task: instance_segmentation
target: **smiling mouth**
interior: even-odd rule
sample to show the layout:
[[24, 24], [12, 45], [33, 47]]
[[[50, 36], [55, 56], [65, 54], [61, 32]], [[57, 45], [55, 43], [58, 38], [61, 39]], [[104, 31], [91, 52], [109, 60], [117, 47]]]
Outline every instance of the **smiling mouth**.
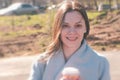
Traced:
[[76, 37], [65, 37], [70, 41], [75, 41], [79, 38]]

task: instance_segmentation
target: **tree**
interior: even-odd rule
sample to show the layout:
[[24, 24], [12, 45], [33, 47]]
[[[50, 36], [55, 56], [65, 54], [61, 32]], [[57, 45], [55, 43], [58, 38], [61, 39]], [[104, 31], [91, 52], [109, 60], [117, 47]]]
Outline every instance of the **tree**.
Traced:
[[36, 1], [34, 0], [32, 0], [32, 4], [35, 5], [36, 3]]
[[97, 0], [94, 0], [94, 5], [95, 3], [96, 10], [98, 10]]
[[112, 10], [111, 7], [112, 0], [108, 0], [110, 6], [110, 10]]

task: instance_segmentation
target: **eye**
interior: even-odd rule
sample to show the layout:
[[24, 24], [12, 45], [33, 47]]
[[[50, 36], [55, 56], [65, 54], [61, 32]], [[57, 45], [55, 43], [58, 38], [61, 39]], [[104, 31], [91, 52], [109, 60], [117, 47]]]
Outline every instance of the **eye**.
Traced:
[[79, 28], [83, 26], [80, 24], [75, 25], [76, 28]]
[[69, 25], [65, 24], [63, 24], [62, 27], [65, 28], [69, 27]]

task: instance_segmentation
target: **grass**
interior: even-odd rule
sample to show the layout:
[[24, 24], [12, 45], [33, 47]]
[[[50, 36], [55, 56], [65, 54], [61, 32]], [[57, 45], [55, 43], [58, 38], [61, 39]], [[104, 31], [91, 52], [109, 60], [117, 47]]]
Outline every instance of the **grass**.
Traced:
[[[30, 26], [36, 24], [40, 24], [41, 26], [45, 26], [49, 24], [51, 26], [53, 25], [51, 24], [53, 21], [53, 17], [55, 13], [54, 11], [49, 11], [48, 13], [36, 15], [29, 15], [15, 16], [0, 16], [0, 26], [24, 26], [25, 27]], [[89, 19], [93, 19], [99, 15], [103, 13], [104, 12], [89, 12], [91, 11], [87, 12]]]
[[[50, 36], [51, 35], [50, 32], [51, 32], [52, 24], [53, 23], [54, 14], [56, 13], [54, 11], [50, 11], [44, 14], [39, 14], [39, 15], [22, 15], [22, 16], [0, 16], [0, 28], [4, 28], [4, 25], [6, 28], [5, 28], [5, 31], [2, 30], [0, 29], [1, 31], [0, 31], [0, 40], [3, 40], [3, 44], [5, 42], [8, 42], [4, 40], [13, 41], [17, 39], [19, 39], [20, 36], [20, 39], [21, 39], [21, 37], [24, 37], [25, 36], [25, 38], [22, 39], [27, 39], [26, 36], [28, 37], [28, 36], [31, 36], [33, 34], [34, 35], [35, 34], [36, 35], [37, 33], [41, 33], [42, 31], [43, 33], [47, 33], [47, 35], [46, 34], [45, 35], [43, 34], [44, 36], [41, 36], [42, 34], [40, 34], [40, 37], [39, 34], [38, 34], [38, 37], [36, 37], [36, 39], [34, 43], [31, 43], [29, 46], [28, 45], [25, 45], [29, 47], [30, 46], [29, 50], [28, 51], [33, 51], [33, 53], [39, 53], [39, 52], [43, 52], [45, 50], [47, 45], [51, 42], [51, 36]], [[88, 11], [87, 14], [88, 14], [89, 19], [95, 19], [98, 16], [104, 13], [104, 12], [91, 12], [91, 11]], [[108, 46], [98, 46], [98, 45], [92, 46], [94, 48], [98, 50], [107, 50], [107, 48]], [[43, 27], [39, 29], [33, 28], [33, 27], [35, 24], [38, 24]], [[119, 48], [120, 46], [118, 45], [117, 46]], [[21, 51], [25, 49], [19, 50]], [[31, 45], [33, 45], [32, 47]], [[24, 48], [24, 45], [23, 48]], [[13, 29], [13, 28], [15, 28]], [[6, 29], [8, 29], [6, 30]], [[14, 39], [15, 38], [15, 39]], [[12, 47], [12, 46], [11, 46]], [[17, 51], [16, 51], [17, 52]], [[35, 52], [34, 52], [35, 51]]]
[[42, 31], [40, 30], [27, 30], [23, 31], [19, 31], [15, 32], [13, 31], [5, 33], [0, 32], [2, 33], [0, 33], [0, 38], [6, 40], [14, 38], [20, 36], [26, 36], [40, 32]]
[[[19, 27], [17, 28], [22, 27], [30, 27], [35, 25], [36, 24], [40, 24], [38, 25], [42, 26], [42, 29], [40, 30], [36, 30], [38, 29], [34, 30], [27, 30], [13, 31], [15, 30], [11, 31], [7, 32], [8, 33], [4, 32], [0, 32], [0, 37], [5, 38], [15, 37], [23, 35], [27, 35], [34, 34], [38, 32], [48, 32], [46, 33], [50, 32], [52, 25], [55, 12], [56, 11], [48, 11], [47, 13], [36, 15], [29, 15], [15, 16], [0, 16], [0, 27], [2, 27], [7, 26], [9, 30], [9, 27], [14, 27], [12, 28], [16, 27], [14, 28]], [[91, 11], [87, 12], [89, 19], [93, 19], [99, 15], [104, 13], [102, 12], [89, 12]]]
[[94, 19], [98, 16], [105, 13], [106, 12], [100, 12], [94, 11], [91, 11], [87, 12], [87, 14], [89, 19]]
[[27, 16], [29, 15], [17, 16], [1, 16], [0, 19], [0, 26], [25, 26], [23, 27], [34, 25], [32, 24], [37, 24], [46, 25], [43, 23], [46, 23], [42, 21], [45, 20], [47, 20], [47, 15], [43, 14], [39, 15], [35, 15], [31, 16], [33, 15], [29, 16], [31, 15]]
[[30, 26], [36, 24], [40, 24], [41, 26], [45, 26], [49, 24], [50, 25], [49, 21], [50, 22], [53, 21], [53, 17], [55, 12], [53, 11], [49, 11], [46, 13], [44, 13], [36, 15], [29, 15], [15, 16], [0, 16], [0, 26], [25, 26], [23, 27]]

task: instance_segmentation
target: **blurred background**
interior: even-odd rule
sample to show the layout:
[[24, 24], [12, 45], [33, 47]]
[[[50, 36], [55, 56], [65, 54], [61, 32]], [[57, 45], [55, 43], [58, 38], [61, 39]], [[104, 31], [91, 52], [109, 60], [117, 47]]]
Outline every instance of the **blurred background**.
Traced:
[[[22, 58], [19, 60], [25, 60], [26, 56], [30, 56], [28, 64], [30, 67], [31, 58], [35, 55], [39, 54], [45, 51], [46, 46], [50, 43], [51, 39], [52, 25], [53, 19], [54, 21], [54, 16], [58, 7], [60, 6], [63, 0], [0, 0], [0, 61], [3, 62], [2, 60], [5, 58], [11, 58], [15, 57], [15, 60], [12, 61], [16, 61], [15, 63], [13, 62], [9, 62], [9, 64], [5, 61], [7, 63], [1, 63], [0, 66], [3, 66], [4, 70], [5, 69], [5, 65], [9, 65], [9, 70], [14, 68], [15, 67], [10, 68], [10, 64], [12, 67], [14, 63], [16, 65], [17, 59], [16, 57], [25, 57], [24, 59]], [[114, 54], [116, 53], [120, 53], [120, 0], [77, 0], [79, 1], [85, 6], [89, 18], [90, 24], [90, 33], [88, 37], [87, 36], [87, 40], [90, 46], [96, 50], [96, 51], [109, 54], [110, 53]], [[9, 79], [4, 78], [0, 78], [0, 79], [7, 80], [14, 80], [13, 78]], [[114, 80], [118, 80], [118, 78], [114, 78]], [[0, 69], [4, 72], [5, 72], [2, 68]], [[1, 75], [0, 77], [4, 75], [0, 73]], [[120, 71], [119, 74], [118, 76], [120, 76]], [[112, 60], [111, 58], [110, 56], [110, 60]], [[117, 61], [112, 62], [113, 63]]]
[[[0, 57], [8, 57], [22, 55], [28, 55], [35, 54], [43, 52], [47, 44], [48, 45], [50, 43], [52, 28], [52, 24], [56, 10], [59, 6], [63, 0], [0, 0]], [[119, 12], [120, 6], [120, 0], [79, 0], [85, 7], [86, 8], [90, 23], [91, 29], [90, 34], [87, 39], [90, 45], [91, 46], [97, 50], [108, 51], [106, 50], [120, 49], [120, 10]]]

